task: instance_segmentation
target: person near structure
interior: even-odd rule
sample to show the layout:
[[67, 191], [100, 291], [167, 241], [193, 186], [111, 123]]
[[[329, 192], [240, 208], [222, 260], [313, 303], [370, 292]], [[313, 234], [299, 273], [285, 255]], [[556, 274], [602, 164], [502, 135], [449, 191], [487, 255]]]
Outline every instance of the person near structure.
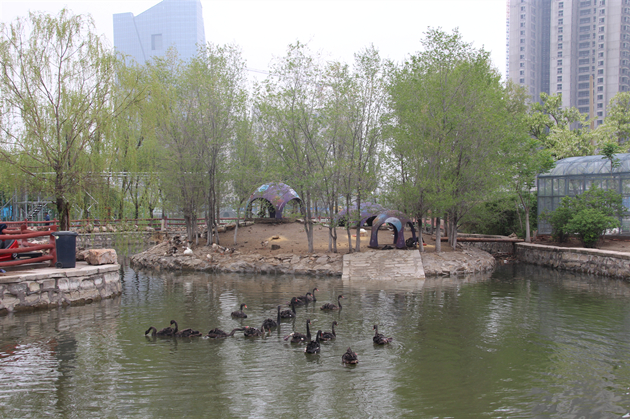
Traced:
[[48, 222], [50, 221], [50, 217], [48, 212], [46, 212], [45, 211], [44, 216], [45, 221], [47, 221], [46, 225], [50, 225], [52, 223]]

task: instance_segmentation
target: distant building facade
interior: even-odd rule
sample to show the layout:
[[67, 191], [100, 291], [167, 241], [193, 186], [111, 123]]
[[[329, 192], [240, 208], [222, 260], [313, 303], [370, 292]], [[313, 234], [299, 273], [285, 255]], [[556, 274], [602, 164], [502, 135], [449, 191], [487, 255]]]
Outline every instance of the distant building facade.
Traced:
[[143, 64], [155, 56], [162, 56], [171, 45], [176, 48], [181, 58], [185, 60], [189, 59], [196, 55], [198, 45], [205, 45], [205, 31], [200, 0], [164, 0], [136, 17], [131, 13], [113, 14], [114, 47], [120, 52], [129, 56], [139, 64]]
[[563, 106], [578, 108], [582, 114], [592, 115], [596, 126], [602, 123], [606, 113], [606, 105], [619, 91], [630, 91], [630, 0], [509, 0], [507, 40], [508, 48], [507, 75], [516, 83], [526, 87], [533, 100], [537, 101], [541, 92], [552, 94], [562, 94]]

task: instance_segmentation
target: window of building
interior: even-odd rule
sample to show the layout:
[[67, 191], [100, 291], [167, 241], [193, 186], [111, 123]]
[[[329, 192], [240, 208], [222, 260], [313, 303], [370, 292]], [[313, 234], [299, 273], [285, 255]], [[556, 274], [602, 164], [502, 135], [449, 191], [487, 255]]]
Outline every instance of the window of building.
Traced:
[[603, 116], [603, 111], [598, 111], [597, 114], [598, 118], [599, 117]]
[[522, 28], [526, 26], [526, 23], [525, 22], [521, 22], [520, 25], [521, 29]]
[[604, 19], [603, 17], [599, 19], [599, 23], [601, 24], [605, 23], [605, 17]]
[[526, 16], [525, 14], [521, 14], [520, 16], [521, 20], [524, 20]]
[[152, 35], [151, 36], [151, 49], [154, 51], [158, 50], [162, 50], [162, 34], [154, 34]]
[[563, 19], [561, 18], [562, 19], [558, 19], [558, 25], [563, 25]]
[[590, 17], [585, 17], [587, 18], [581, 18], [579, 21], [580, 24], [586, 24], [590, 23]]
[[520, 39], [520, 43], [523, 44], [525, 43], [525, 39]]
[[583, 9], [585, 10], [581, 10], [579, 14], [581, 15], [579, 16], [583, 16], [590, 15], [591, 11], [590, 9]]
[[557, 82], [562, 82], [562, 76], [557, 76]]
[[588, 89], [590, 85], [590, 83], [578, 83], [578, 89]]
[[605, 9], [600, 9], [600, 13], [598, 14], [603, 15], [605, 14]]
[[604, 26], [600, 26], [598, 30], [599, 33], [603, 33], [605, 29], [605, 28]]
[[523, 46], [521, 46], [520, 49], [520, 51], [525, 51], [525, 47]]
[[563, 62], [562, 60], [557, 60], [557, 66], [562, 66]]
[[520, 78], [519, 82], [522, 84], [526, 83], [525, 82], [525, 79], [524, 78]]
[[598, 55], [599, 58], [603, 58], [604, 56], [604, 52], [599, 52]]
[[562, 90], [562, 84], [557, 84], [557, 90]]
[[603, 103], [598, 103], [597, 105], [597, 109], [603, 109]]
[[525, 66], [525, 63], [521, 62], [519, 66], [522, 68], [526, 67]]
[[563, 35], [559, 35], [558, 38], [558, 42], [562, 42], [563, 40]]
[[604, 41], [604, 35], [600, 35], [598, 38], [599, 41]]
[[525, 71], [524, 70], [520, 70], [519, 75], [522, 76], [524, 75]]
[[583, 58], [578, 60], [578, 65], [590, 64], [589, 63], [590, 59], [588, 58]]
[[520, 57], [520, 58], [522, 61], [525, 57], [525, 55], [521, 54]]
[[598, 86], [597, 89], [598, 92], [603, 92], [603, 86]]
[[558, 4], [558, 8], [562, 9], [563, 7], [563, 2], [559, 2]]
[[603, 81], [603, 77], [597, 79], [597, 83], [603, 83], [604, 79]]
[[597, 95], [597, 100], [603, 100], [603, 95]]
[[604, 70], [603, 69], [599, 69], [597, 72], [598, 75], [602, 75], [604, 74]]
[[563, 53], [562, 51], [558, 51], [557, 56], [558, 58], [562, 58], [563, 57]]
[[600, 0], [600, 6], [604, 6], [605, 4], [605, 0]]
[[588, 75], [580, 75], [579, 77], [578, 75], [578, 80], [581, 81], [588, 81], [590, 80], [590, 76]]
[[564, 44], [560, 43], [557, 48], [560, 50], [561, 49], [563, 49], [563, 45]]
[[600, 61], [598, 61], [598, 66], [603, 66], [604, 65], [604, 61], [602, 60]]
[[563, 15], [563, 10], [559, 10], [558, 13], [558, 17], [562, 17]]
[[559, 34], [563, 33], [563, 27], [558, 27], [558, 33], [561, 33]]
[[523, 12], [527, 9], [526, 8], [525, 6], [521, 6], [520, 10]]
[[557, 74], [562, 74], [562, 68], [560, 67], [558, 68], [557, 69]]
[[598, 47], [600, 49], [604, 49], [604, 44], [599, 44]]
[[520, 35], [523, 36], [525, 35], [525, 31], [523, 29], [521, 32], [520, 30]]

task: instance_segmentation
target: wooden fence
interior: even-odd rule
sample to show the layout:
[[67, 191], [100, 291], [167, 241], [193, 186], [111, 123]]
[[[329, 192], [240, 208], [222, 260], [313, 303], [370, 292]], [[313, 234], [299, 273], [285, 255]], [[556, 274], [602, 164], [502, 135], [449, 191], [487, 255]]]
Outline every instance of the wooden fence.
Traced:
[[[17, 240], [20, 246], [17, 248], [0, 250], [0, 256], [10, 254], [17, 254], [17, 259], [0, 262], [0, 267], [12, 266], [46, 261], [50, 261], [50, 266], [55, 266], [57, 261], [55, 238], [52, 233], [57, 232], [57, 224], [53, 221], [40, 221], [42, 222], [24, 220], [20, 222], [3, 222], [7, 227], [0, 236], [0, 240]], [[41, 256], [24, 259], [19, 259], [19, 253], [49, 250], [49, 254], [42, 254]], [[48, 244], [39, 244], [29, 243], [28, 239], [38, 238], [39, 237], [48, 237]], [[36, 230], [31, 229], [36, 228]]]

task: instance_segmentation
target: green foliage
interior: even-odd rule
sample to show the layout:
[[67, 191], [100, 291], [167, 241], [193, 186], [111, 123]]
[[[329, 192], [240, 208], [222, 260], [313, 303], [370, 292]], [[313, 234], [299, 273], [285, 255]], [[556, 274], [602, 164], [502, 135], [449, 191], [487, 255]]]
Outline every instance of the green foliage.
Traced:
[[610, 173], [612, 174], [615, 168], [618, 168], [621, 164], [620, 160], [614, 156], [619, 153], [621, 148], [617, 143], [613, 143], [609, 142], [604, 144], [601, 148], [601, 152], [603, 155], [603, 159], [609, 160], [610, 164]]
[[619, 223], [618, 219], [624, 216], [626, 210], [623, 204], [621, 195], [615, 191], [594, 188], [574, 197], [566, 197], [562, 199], [558, 208], [550, 214], [545, 214], [544, 218], [551, 224], [554, 239], [560, 242], [566, 241], [570, 235], [576, 235], [582, 239], [587, 247], [593, 246], [606, 229], [617, 227]]
[[619, 220], [610, 216], [605, 215], [602, 211], [592, 208], [584, 208], [576, 213], [570, 218], [565, 227], [565, 231], [578, 235], [583, 242], [585, 247], [594, 247], [597, 242], [606, 229], [614, 228], [619, 226]]
[[537, 102], [532, 103], [528, 117], [531, 136], [540, 141], [542, 146], [551, 153], [556, 160], [568, 157], [591, 155], [594, 151], [594, 134], [590, 130], [586, 121], [586, 115], [582, 114], [575, 107], [563, 108], [561, 95], [549, 95], [541, 92], [541, 103]]
[[[464, 230], [470, 233], [507, 236], [515, 233], [518, 237], [522, 238], [526, 236], [525, 216], [525, 212], [518, 194], [502, 195], [498, 198], [487, 202], [479, 206], [472, 211], [469, 217], [470, 221], [464, 224]], [[529, 213], [537, 214], [537, 202], [535, 193], [530, 193], [531, 196], [526, 198], [526, 202], [531, 206], [528, 209]], [[537, 229], [536, 218], [534, 216], [531, 228]]]

